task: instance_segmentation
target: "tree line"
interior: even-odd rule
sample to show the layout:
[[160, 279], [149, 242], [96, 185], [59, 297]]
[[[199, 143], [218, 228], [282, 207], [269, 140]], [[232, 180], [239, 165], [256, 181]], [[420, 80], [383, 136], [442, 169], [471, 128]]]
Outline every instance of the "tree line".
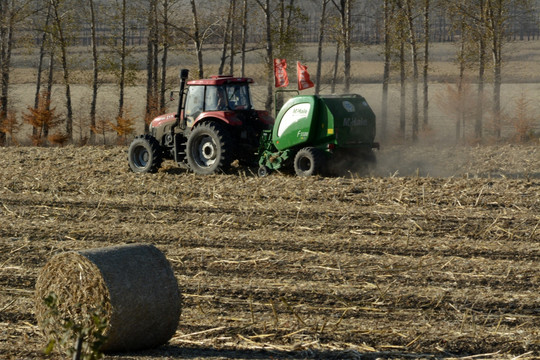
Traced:
[[[459, 67], [456, 95], [460, 102], [471, 95], [464, 78], [467, 71], [476, 73], [476, 103], [474, 107], [474, 136], [479, 139], [483, 137], [485, 104], [484, 90], [488, 71], [492, 71], [493, 91], [492, 108], [495, 136], [500, 137], [500, 93], [505, 42], [516, 38], [523, 39], [538, 36], [537, 3], [531, 0], [212, 0], [204, 1], [186, 0], [0, 0], [0, 144], [4, 144], [20, 125], [10, 103], [10, 71], [13, 67], [13, 50], [26, 47], [34, 50], [36, 67], [34, 104], [22, 117], [32, 128], [32, 138], [37, 145], [51, 140], [51, 129], [55, 129], [54, 139], [59, 142], [75, 142], [72, 91], [74, 65], [70, 61], [70, 54], [76, 45], [88, 47], [88, 63], [76, 65], [91, 73], [91, 94], [88, 127], [78, 133], [88, 135], [87, 141], [95, 144], [97, 136], [108, 128], [116, 131], [121, 139], [133, 131], [134, 119], [126, 113], [125, 92], [127, 87], [134, 84], [136, 73], [141, 67], [134, 55], [144, 46], [146, 55], [144, 63], [146, 91], [145, 108], [145, 124], [165, 109], [169, 55], [172, 49], [195, 53], [197, 78], [206, 77], [205, 55], [210, 47], [220, 49], [219, 73], [246, 76], [246, 55], [254, 50], [264, 53], [267, 93], [265, 106], [269, 111], [273, 106], [273, 58], [300, 58], [302, 42], [317, 42], [317, 66], [315, 72], [316, 94], [321, 91], [323, 49], [333, 46], [335, 50], [330, 92], [335, 92], [339, 86], [345, 93], [351, 89], [352, 49], [364, 43], [380, 44], [383, 59], [381, 131], [384, 137], [388, 126], [388, 91], [393, 73], [400, 81], [400, 134], [405, 137], [406, 120], [410, 118], [412, 139], [416, 140], [421, 127], [428, 127], [430, 56], [430, 45], [438, 41], [453, 41], [457, 49], [456, 61]], [[105, 73], [113, 77], [118, 87], [117, 110], [113, 118], [105, 121], [97, 116], [97, 96]], [[59, 117], [51, 103], [51, 92], [58, 71], [64, 91], [65, 116]], [[463, 112], [456, 115], [456, 137], [464, 135], [464, 118], [469, 115], [465, 106], [457, 106]], [[337, 84], [341, 75], [343, 83]]]

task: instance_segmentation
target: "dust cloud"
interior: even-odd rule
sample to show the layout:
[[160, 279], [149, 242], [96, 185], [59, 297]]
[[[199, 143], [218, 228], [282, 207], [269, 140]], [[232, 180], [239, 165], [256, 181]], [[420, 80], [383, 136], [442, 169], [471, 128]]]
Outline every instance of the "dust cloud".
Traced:
[[536, 144], [526, 145], [510, 145], [471, 146], [459, 145], [452, 146], [432, 145], [381, 145], [381, 149], [373, 151], [376, 159], [375, 164], [366, 164], [361, 156], [356, 157], [356, 160], [351, 162], [337, 161], [342, 171], [364, 176], [393, 177], [409, 177], [413, 176], [426, 177], [440, 177], [444, 178], [455, 177], [502, 178], [540, 178], [540, 148]]

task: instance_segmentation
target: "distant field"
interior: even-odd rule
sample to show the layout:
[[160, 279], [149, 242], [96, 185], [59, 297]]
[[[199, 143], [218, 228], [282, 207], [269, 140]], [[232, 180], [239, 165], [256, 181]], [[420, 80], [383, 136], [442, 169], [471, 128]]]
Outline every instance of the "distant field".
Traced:
[[[507, 62], [504, 69], [502, 94], [504, 110], [509, 114], [513, 113], [515, 100], [522, 95], [531, 100], [540, 98], [540, 41], [513, 42], [507, 45]], [[441, 112], [436, 99], [446, 96], [446, 86], [455, 82], [458, 70], [454, 60], [456, 48], [453, 44], [434, 44], [431, 50], [432, 58], [430, 77], [430, 124], [432, 131], [429, 135], [441, 138], [453, 137], [454, 121], [449, 114]], [[377, 114], [380, 114], [380, 107], [382, 88], [381, 84], [383, 68], [380, 46], [367, 46], [354, 49], [352, 69], [353, 83], [351, 91], [364, 95]], [[36, 56], [32, 53], [19, 51], [15, 53], [14, 68], [11, 74], [11, 107], [20, 114], [33, 104]], [[75, 68], [72, 73], [73, 83], [73, 102], [75, 113], [75, 137], [77, 137], [77, 125], [83, 124], [82, 128], [86, 128], [90, 104], [89, 71]], [[264, 68], [262, 64], [263, 54], [259, 52], [249, 52], [247, 58], [247, 75], [254, 78], [256, 82], [253, 88], [254, 102], [259, 109], [263, 107], [266, 94], [266, 80]], [[118, 92], [112, 76], [104, 73], [98, 101], [98, 116], [105, 119], [112, 119], [116, 111]], [[140, 70], [137, 77], [137, 84], [127, 89], [127, 106], [133, 116], [139, 118], [138, 131], [142, 130], [145, 98], [144, 83], [144, 71]], [[167, 83], [172, 90], [178, 87], [178, 72], [181, 67], [188, 67], [195, 73], [196, 65], [193, 52], [185, 52], [173, 51], [170, 56], [170, 65]], [[316, 45], [304, 46], [302, 59], [289, 59], [290, 88], [294, 88], [295, 78], [295, 60], [302, 60], [314, 78], [316, 67]], [[389, 131], [394, 134], [397, 130], [398, 122], [399, 89], [395, 73], [391, 87]], [[334, 51], [333, 45], [326, 44], [324, 54], [322, 93], [329, 93]], [[206, 75], [217, 73], [219, 57], [219, 51], [213, 50], [205, 53]], [[59, 85], [54, 87], [53, 100], [58, 112], [64, 111], [64, 88]], [[88, 49], [78, 48], [73, 51], [71, 63], [83, 65], [88, 63]], [[539, 119], [535, 123], [535, 131], [540, 133], [540, 125], [539, 108], [535, 104], [530, 108], [531, 116]], [[142, 70], [144, 67], [144, 52], [142, 48], [134, 57]], [[503, 130], [503, 135], [508, 137], [512, 135], [513, 129], [506, 125]], [[491, 88], [489, 82], [486, 87], [486, 99], [490, 98]], [[61, 72], [58, 68], [56, 82], [61, 85]], [[24, 142], [27, 135], [21, 135], [19, 141]], [[474, 81], [475, 75], [472, 71], [468, 76]], [[170, 103], [170, 110], [174, 111], [176, 104]], [[468, 121], [470, 127], [467, 132], [472, 133], [472, 122]], [[342, 92], [342, 85], [336, 91]], [[410, 131], [409, 124], [406, 131]]]

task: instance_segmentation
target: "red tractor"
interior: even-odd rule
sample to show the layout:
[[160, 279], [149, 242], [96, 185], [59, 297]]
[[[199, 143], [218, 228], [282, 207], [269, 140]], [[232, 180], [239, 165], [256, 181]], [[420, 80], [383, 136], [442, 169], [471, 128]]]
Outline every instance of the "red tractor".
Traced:
[[209, 79], [187, 81], [189, 71], [183, 68], [180, 75], [181, 79], [177, 112], [159, 116], [150, 123], [148, 134], [137, 136], [129, 146], [128, 157], [130, 168], [135, 172], [156, 172], [160, 167], [164, 159], [173, 159], [180, 167], [186, 167], [198, 174], [210, 174], [227, 171], [235, 160], [250, 163], [256, 162], [255, 155], [258, 149], [262, 131], [272, 128], [274, 120], [267, 112], [253, 109], [249, 87], [253, 80], [249, 78], [238, 78], [230, 76], [213, 76]]

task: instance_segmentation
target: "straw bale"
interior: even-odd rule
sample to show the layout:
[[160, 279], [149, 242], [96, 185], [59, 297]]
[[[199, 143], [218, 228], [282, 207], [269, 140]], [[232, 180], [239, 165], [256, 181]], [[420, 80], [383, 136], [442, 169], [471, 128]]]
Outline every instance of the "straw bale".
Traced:
[[58, 322], [45, 321], [51, 314], [43, 299], [54, 292], [58, 298], [59, 317], [81, 321], [88, 318], [87, 314], [98, 307], [103, 310], [108, 324], [104, 334], [108, 338], [100, 350], [105, 351], [129, 351], [155, 347], [167, 343], [177, 329], [181, 307], [181, 299], [176, 278], [169, 263], [161, 251], [151, 245], [124, 245], [118, 246], [64, 253], [54, 256], [41, 271], [36, 282], [36, 316], [41, 327], [46, 334], [62, 331]]

